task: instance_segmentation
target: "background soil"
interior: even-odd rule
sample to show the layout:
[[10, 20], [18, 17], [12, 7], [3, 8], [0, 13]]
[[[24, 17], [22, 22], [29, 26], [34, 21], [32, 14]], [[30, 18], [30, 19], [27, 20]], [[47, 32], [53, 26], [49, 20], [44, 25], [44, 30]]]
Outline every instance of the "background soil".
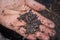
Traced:
[[[56, 36], [50, 39], [51, 40], [60, 40], [60, 0], [37, 0], [37, 2], [41, 3], [47, 7], [51, 12], [52, 10], [52, 13], [45, 13], [47, 12], [40, 13], [43, 15], [54, 22], [56, 26], [55, 28], [56, 32]], [[13, 31], [8, 29], [1, 25], [0, 26], [0, 40], [24, 40], [22, 39], [26, 40], [28, 39], [25, 39], [20, 35]]]

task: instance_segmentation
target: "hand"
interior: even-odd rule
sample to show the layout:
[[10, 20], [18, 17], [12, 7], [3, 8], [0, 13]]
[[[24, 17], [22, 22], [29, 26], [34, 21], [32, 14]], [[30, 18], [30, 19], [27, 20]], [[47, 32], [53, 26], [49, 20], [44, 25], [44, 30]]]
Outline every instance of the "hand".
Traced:
[[[3, 4], [3, 5], [2, 4], [0, 9], [1, 11], [0, 11], [1, 15], [0, 15], [0, 23], [5, 26], [7, 28], [17, 32], [19, 34], [25, 37], [26, 38], [31, 40], [36, 40], [36, 38], [41, 39], [41, 40], [49, 40], [49, 36], [51, 36], [51, 37], [55, 35], [55, 30], [54, 30], [55, 25], [52, 21], [46, 18], [43, 16], [41, 14], [33, 10], [37, 10], [37, 11], [44, 10], [46, 8], [42, 5], [33, 0], [23, 0], [21, 1], [21, 0], [18, 1], [14, 1], [19, 3], [15, 3], [15, 5], [14, 5], [13, 1], [11, 1], [12, 3], [11, 5], [8, 5], [6, 4], [7, 5]], [[32, 13], [37, 15], [37, 19], [41, 21], [41, 24], [39, 24], [39, 30], [38, 31], [35, 31], [35, 32], [33, 31], [34, 33], [32, 34], [31, 32], [30, 34], [26, 33], [27, 32], [27, 29], [25, 28], [26, 27], [26, 24], [28, 24], [28, 23], [26, 23], [27, 22], [21, 19], [21, 20], [19, 19], [21, 17], [21, 15], [23, 15], [29, 12], [30, 9], [32, 9]], [[33, 5], [35, 5], [34, 7]], [[18, 4], [16, 5], [16, 4]], [[38, 7], [36, 8], [36, 7]], [[28, 25], [28, 26], [30, 26]], [[0, 1], [1, 2], [1, 1]], [[5, 1], [4, 1], [5, 2]], [[10, 3], [9, 4], [10, 4]], [[13, 5], [12, 5], [13, 4]], [[5, 5], [5, 6], [4, 6]], [[19, 5], [19, 6], [18, 5]], [[28, 20], [29, 21], [29, 20]], [[38, 25], [37, 25], [38, 26]], [[35, 26], [34, 26], [35, 27]], [[35, 29], [34, 29], [35, 30]], [[32, 31], [32, 30], [31, 30]]]

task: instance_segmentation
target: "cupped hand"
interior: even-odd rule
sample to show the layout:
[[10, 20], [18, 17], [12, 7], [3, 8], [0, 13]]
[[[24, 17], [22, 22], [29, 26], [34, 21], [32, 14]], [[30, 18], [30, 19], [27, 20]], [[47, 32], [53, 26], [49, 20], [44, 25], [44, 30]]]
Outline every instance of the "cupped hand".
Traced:
[[[36, 40], [36, 38], [41, 39], [41, 40], [49, 40], [50, 39], [50, 35], [51, 37], [55, 35], [55, 30], [54, 30], [55, 25], [54, 22], [46, 18], [36, 11], [44, 10], [45, 9], [45, 6], [43, 6], [43, 5], [33, 0], [13, 0], [11, 1], [11, 0], [6, 0], [6, 1], [3, 0], [3, 1], [1, 0], [0, 3], [1, 6], [0, 6], [0, 24], [4, 25], [6, 28], [10, 29], [18, 33], [19, 34], [30, 40]], [[33, 21], [31, 21], [32, 19], [31, 18], [33, 18]], [[36, 22], [36, 25], [34, 25], [35, 23]], [[38, 25], [38, 23], [41, 23]], [[32, 25], [32, 28], [31, 28], [31, 25]], [[31, 15], [33, 15], [32, 17]], [[35, 17], [36, 19], [34, 19]], [[36, 30], [36, 28], [38, 29]], [[34, 15], [36, 15], [34, 16]], [[40, 20], [38, 21], [38, 20]], [[32, 14], [31, 13], [32, 13]], [[25, 15], [25, 16], [24, 16]], [[31, 18], [30, 17], [31, 17]], [[30, 19], [29, 19], [30, 18]], [[36, 21], [37, 20], [37, 21]], [[32, 24], [31, 24], [32, 23]], [[33, 23], [34, 23], [34, 24]], [[32, 24], [33, 24], [33, 25]], [[30, 28], [29, 28], [30, 27]]]

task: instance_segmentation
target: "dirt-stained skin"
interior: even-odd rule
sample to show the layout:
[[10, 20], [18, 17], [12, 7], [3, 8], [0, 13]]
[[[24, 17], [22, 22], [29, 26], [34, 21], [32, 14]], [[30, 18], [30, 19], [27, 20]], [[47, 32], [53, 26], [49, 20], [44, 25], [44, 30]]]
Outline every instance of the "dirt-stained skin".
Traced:
[[[49, 40], [50, 38], [49, 36], [51, 36], [51, 37], [55, 35], [55, 30], [54, 30], [55, 25], [54, 22], [46, 18], [36, 11], [44, 10], [45, 9], [45, 6], [42, 5], [42, 4], [40, 4], [37, 2], [33, 0], [15, 0], [15, 1], [13, 0], [10, 2], [10, 0], [8, 0], [8, 1], [6, 0], [5, 2], [4, 0], [0, 0], [0, 4], [1, 6], [0, 6], [0, 24], [4, 25], [6, 28], [10, 29], [25, 37], [26, 38], [31, 40], [36, 40], [36, 38], [41, 39], [41, 40]], [[16, 3], [14, 3], [16, 1]], [[8, 4], [6, 2], [8, 2]], [[4, 10], [3, 12], [2, 10]], [[25, 15], [24, 17], [23, 15]], [[13, 2], [11, 3], [11, 2]], [[32, 9], [30, 10], [30, 9]], [[1, 15], [1, 14], [3, 14]], [[36, 28], [38, 28], [36, 29]], [[18, 4], [18, 5], [17, 4]], [[5, 14], [5, 15], [4, 14]], [[37, 30], [37, 31], [36, 31]], [[26, 33], [27, 32], [27, 33]]]

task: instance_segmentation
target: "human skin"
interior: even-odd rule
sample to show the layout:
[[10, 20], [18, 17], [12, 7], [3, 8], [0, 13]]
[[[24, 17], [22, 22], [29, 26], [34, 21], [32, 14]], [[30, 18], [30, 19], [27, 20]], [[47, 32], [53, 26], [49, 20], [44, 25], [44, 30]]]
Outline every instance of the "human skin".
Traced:
[[[40, 11], [45, 10], [45, 6], [44, 6], [41, 4], [33, 0], [14, 0], [16, 1], [12, 0], [13, 1], [7, 0], [0, 0], [0, 24], [4, 25], [5, 27], [14, 31], [21, 35], [30, 40], [36, 40], [36, 38], [43, 40], [49, 40], [49, 36], [54, 36], [55, 34], [55, 30], [54, 29], [55, 25], [54, 22], [46, 18], [36, 11]], [[41, 22], [42, 23], [39, 27], [40, 31], [38, 31], [33, 34], [25, 34], [26, 30], [23, 26], [22, 28], [21, 25], [27, 25], [25, 24], [27, 23], [22, 20], [18, 20], [17, 18], [22, 15], [29, 11], [31, 9], [34, 15], [35, 13], [38, 17], [38, 18]], [[36, 7], [37, 7], [37, 8], [36, 9]], [[43, 32], [42, 33], [42, 31], [43, 31]]]

